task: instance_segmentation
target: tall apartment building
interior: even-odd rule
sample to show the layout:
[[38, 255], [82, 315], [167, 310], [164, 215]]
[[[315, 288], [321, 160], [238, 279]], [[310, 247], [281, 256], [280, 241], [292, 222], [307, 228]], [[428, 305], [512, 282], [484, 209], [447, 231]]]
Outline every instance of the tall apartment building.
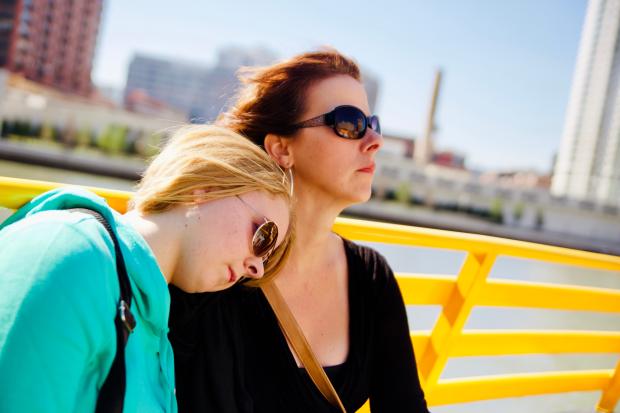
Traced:
[[587, 9], [566, 116], [562, 141], [555, 165], [551, 190], [554, 195], [596, 202], [611, 205], [620, 206], [620, 0], [590, 0]]
[[242, 66], [266, 65], [272, 63], [276, 58], [270, 51], [260, 48], [252, 49], [228, 48], [219, 51], [217, 63], [212, 67], [148, 56], [137, 54], [130, 62], [125, 90], [125, 100], [134, 90], [140, 90], [145, 92], [151, 97], [180, 110], [184, 111], [190, 119], [199, 122], [206, 122], [213, 121], [226, 106], [229, 100], [236, 90], [238, 85], [236, 72]]
[[0, 0], [0, 66], [24, 75], [28, 79], [53, 87], [66, 92], [88, 95], [92, 92], [91, 72], [103, 4], [103, 0]]

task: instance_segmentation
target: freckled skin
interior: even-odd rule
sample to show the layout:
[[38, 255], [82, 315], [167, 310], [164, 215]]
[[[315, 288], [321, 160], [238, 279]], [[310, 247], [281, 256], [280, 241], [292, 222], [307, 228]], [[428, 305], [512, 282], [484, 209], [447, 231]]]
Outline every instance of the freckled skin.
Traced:
[[263, 275], [262, 259], [253, 255], [252, 242], [255, 227], [263, 223], [263, 216], [275, 222], [279, 230], [277, 245], [281, 243], [288, 228], [289, 209], [284, 199], [259, 191], [254, 191], [241, 196], [243, 200], [253, 207], [258, 212], [255, 212], [234, 196], [217, 200], [204, 202], [188, 208], [185, 215], [187, 232], [182, 241], [179, 260], [171, 283], [187, 292], [210, 291], [218, 291], [230, 286], [230, 268], [235, 273], [237, 281], [241, 276], [251, 276], [255, 278]]

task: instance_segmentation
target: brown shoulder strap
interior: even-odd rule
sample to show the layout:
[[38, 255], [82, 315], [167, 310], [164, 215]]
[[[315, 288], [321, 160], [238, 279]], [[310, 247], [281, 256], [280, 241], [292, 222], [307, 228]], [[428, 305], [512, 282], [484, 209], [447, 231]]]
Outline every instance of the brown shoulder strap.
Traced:
[[274, 282], [270, 282], [261, 286], [261, 288], [278, 319], [280, 327], [295, 353], [307, 371], [315, 385], [326, 399], [333, 405], [339, 407], [342, 412], [347, 413], [336, 391], [321, 365], [318, 362], [313, 352], [302, 331], [277, 287]]

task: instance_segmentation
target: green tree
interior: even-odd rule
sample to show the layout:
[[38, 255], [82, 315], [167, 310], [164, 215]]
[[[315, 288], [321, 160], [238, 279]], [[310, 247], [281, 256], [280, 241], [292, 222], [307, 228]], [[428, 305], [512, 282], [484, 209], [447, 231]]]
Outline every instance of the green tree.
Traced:
[[503, 202], [501, 198], [497, 197], [493, 199], [490, 210], [490, 215], [489, 217], [492, 222], [495, 222], [500, 224], [504, 222], [503, 215]]
[[55, 137], [55, 131], [53, 127], [50, 123], [46, 122], [42, 125], [40, 132], [40, 138], [45, 141], [50, 141], [50, 142], [54, 141]]
[[119, 125], [113, 124], [109, 124], [100, 135], [98, 141], [98, 146], [104, 151], [111, 154], [119, 154], [124, 150], [125, 146], [125, 142], [127, 130], [127, 127]]
[[90, 128], [86, 126], [81, 128], [77, 131], [75, 139], [76, 141], [76, 145], [83, 148], [88, 147], [92, 144], [92, 132]]
[[521, 220], [523, 216], [524, 210], [524, 206], [523, 202], [519, 202], [513, 206], [513, 218], [514, 222], [519, 223]]
[[408, 204], [411, 196], [410, 185], [406, 182], [401, 182], [396, 190], [395, 197], [396, 195], [396, 199], [399, 203]]

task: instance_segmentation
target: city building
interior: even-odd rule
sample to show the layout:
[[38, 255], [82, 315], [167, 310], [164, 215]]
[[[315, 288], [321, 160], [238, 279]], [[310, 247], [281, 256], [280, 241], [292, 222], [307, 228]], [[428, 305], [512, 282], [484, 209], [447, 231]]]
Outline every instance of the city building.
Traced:
[[404, 157], [409, 158], [413, 157], [415, 142], [415, 138], [410, 136], [402, 136], [396, 135], [389, 133], [384, 132], [382, 133], [384, 140], [383, 145], [381, 148], [381, 154], [386, 155], [394, 156], [400, 158]]
[[89, 96], [93, 90], [91, 72], [103, 4], [103, 0], [0, 0], [0, 67], [19, 73], [29, 79], [65, 92]]
[[620, 206], [620, 15], [620, 0], [590, 0], [587, 9], [577, 59], [561, 144], [555, 165], [551, 190], [553, 195], [606, 205]]
[[513, 171], [490, 171], [481, 173], [479, 177], [480, 183], [487, 185], [496, 185], [505, 188], [523, 189], [536, 188], [547, 190], [549, 189], [551, 182], [550, 176], [547, 174], [542, 174], [533, 170], [515, 170]]
[[[237, 47], [227, 47], [219, 51], [215, 65], [211, 66], [139, 54], [134, 56], [129, 66], [124, 95], [126, 101], [133, 91], [140, 90], [155, 99], [184, 112], [191, 121], [198, 123], [214, 121], [221, 112], [227, 108], [239, 86], [237, 72], [241, 67], [262, 66], [274, 63], [277, 56], [268, 49], [260, 47], [251, 48]], [[376, 76], [364, 71], [363, 80], [372, 113], [376, 108], [380, 83]]]
[[373, 197], [371, 201], [353, 206], [344, 212], [404, 223], [534, 241], [616, 254], [620, 251], [620, 207], [598, 204], [588, 201], [558, 198], [551, 195], [548, 190], [548, 178], [534, 171], [483, 173], [435, 164], [422, 165], [409, 158], [380, 150], [376, 157], [376, 173], [373, 183]]
[[432, 154], [432, 164], [450, 168], [462, 169], [466, 169], [465, 165], [466, 157], [464, 154], [451, 150], [440, 150], [442, 151], [437, 151]]
[[[96, 141], [113, 129], [119, 139], [121, 134], [125, 144], [135, 143], [135, 146], [147, 146], [145, 153], [156, 147], [165, 135], [184, 123], [184, 114], [156, 106], [156, 103], [145, 102], [141, 105], [152, 105], [151, 109], [157, 116], [123, 109], [104, 99], [99, 100], [92, 97], [85, 97], [70, 93], [61, 92], [57, 89], [31, 81], [18, 74], [0, 68], [0, 121], [4, 127], [9, 124], [20, 124], [28, 129], [26, 134], [34, 138], [47, 139], [69, 144], [74, 140], [80, 140], [80, 135], [85, 135]], [[7, 130], [2, 130], [3, 135], [7, 134]]]
[[[413, 159], [418, 148], [417, 144], [420, 142], [420, 138], [409, 136], [400, 136], [388, 133], [383, 133], [384, 142], [380, 152], [384, 156], [389, 156], [399, 158]], [[424, 165], [435, 165], [439, 167], [450, 168], [466, 170], [466, 154], [450, 149], [435, 150], [431, 155], [431, 159]]]
[[135, 113], [146, 115], [150, 115], [162, 119], [178, 119], [185, 122], [186, 117], [184, 112], [175, 109], [165, 103], [153, 98], [141, 89], [135, 89], [125, 98], [125, 109]]
[[195, 122], [207, 122], [215, 120], [218, 114], [224, 109], [238, 87], [237, 74], [238, 69], [243, 66], [253, 66], [271, 64], [275, 59], [275, 55], [267, 49], [261, 48], [246, 49], [235, 47], [230, 47], [220, 51], [215, 65], [211, 67], [190, 63], [171, 60], [138, 54], [132, 60], [129, 66], [128, 75], [125, 90], [125, 100], [136, 90], [141, 90], [153, 98], [186, 113], [188, 118]]
[[0, 67], [6, 67], [9, 59], [9, 53], [11, 49], [11, 38], [15, 25], [15, 19], [17, 11], [17, 5], [16, 7], [17, 0], [0, 0]]

